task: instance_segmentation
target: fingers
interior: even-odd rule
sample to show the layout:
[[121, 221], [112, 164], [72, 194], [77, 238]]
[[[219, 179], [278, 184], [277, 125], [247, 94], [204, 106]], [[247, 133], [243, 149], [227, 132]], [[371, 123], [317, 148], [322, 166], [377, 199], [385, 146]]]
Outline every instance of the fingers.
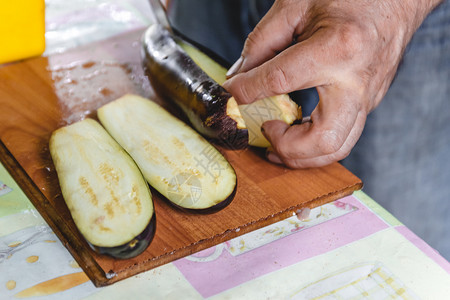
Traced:
[[271, 121], [263, 124], [263, 130], [264, 134], [271, 143], [274, 150], [268, 153], [267, 158], [274, 163], [283, 163], [288, 166], [294, 168], [299, 168], [323, 166], [342, 159], [348, 155], [360, 136], [364, 127], [366, 116], [365, 110], [359, 107], [356, 95], [353, 93], [333, 87], [329, 87], [320, 89], [319, 94], [321, 98], [321, 102], [318, 108], [313, 112], [312, 117], [313, 123], [306, 123], [299, 125], [289, 126], [279, 121]]
[[330, 70], [334, 63], [327, 54], [327, 45], [326, 31], [321, 31], [316, 33], [313, 37], [289, 48], [268, 61], [246, 72], [237, 74], [228, 80], [223, 84], [224, 88], [231, 93], [240, 104], [251, 103], [262, 98], [291, 92], [297, 90], [329, 84], [331, 79]]
[[[238, 73], [247, 71], [274, 57], [278, 53], [285, 49], [292, 44], [293, 37], [302, 15], [298, 3], [289, 3], [290, 1], [281, 2], [277, 0], [274, 4], [249, 35], [246, 41], [240, 58], [229, 70], [227, 74], [228, 78]], [[296, 8], [292, 9], [293, 4]], [[283, 18], [278, 17], [282, 14]]]
[[348, 156], [351, 150], [354, 146], [359, 138], [362, 132], [366, 118], [365, 113], [359, 112], [355, 125], [344, 143], [340, 149], [336, 153], [310, 158], [305, 158], [286, 160], [285, 162], [275, 153], [270, 150], [267, 154], [267, 159], [272, 162], [278, 164], [284, 164], [289, 167], [294, 169], [299, 168], [321, 167], [343, 159]]

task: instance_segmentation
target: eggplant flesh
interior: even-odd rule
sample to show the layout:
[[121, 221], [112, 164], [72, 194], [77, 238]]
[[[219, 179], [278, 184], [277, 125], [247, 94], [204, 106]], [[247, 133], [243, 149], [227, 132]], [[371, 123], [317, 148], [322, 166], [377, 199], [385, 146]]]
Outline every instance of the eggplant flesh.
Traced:
[[261, 127], [265, 121], [272, 120], [279, 120], [291, 125], [302, 118], [302, 112], [300, 107], [286, 94], [272, 97], [268, 97], [263, 99], [258, 100], [250, 104], [239, 105], [239, 110], [248, 130], [249, 136], [249, 144], [252, 146], [266, 148], [271, 147], [270, 143], [261, 132]]
[[138, 255], [148, 246], [154, 235], [154, 222], [155, 218], [151, 192], [139, 169], [133, 160], [107, 132], [99, 123], [91, 119], [84, 120], [55, 130], [50, 139], [50, 151], [57, 173], [61, 188], [62, 194], [76, 226], [91, 247], [98, 252], [108, 254], [114, 257], [127, 258]]
[[97, 111], [100, 121], [114, 139], [133, 157], [149, 184], [173, 204], [181, 208], [201, 212], [212, 212], [221, 209], [230, 203], [234, 196], [237, 184], [237, 178], [233, 168], [218, 150], [188, 125], [175, 117], [151, 100], [135, 95], [126, 95], [101, 107]]
[[227, 114], [229, 105], [237, 106], [229, 101], [236, 102], [226, 90], [203, 71], [185, 52], [177, 43], [171, 34], [159, 24], [154, 24], [147, 29], [143, 37], [143, 45], [142, 54], [144, 71], [156, 92], [160, 95], [173, 101], [184, 113], [196, 130], [204, 136], [224, 146], [235, 149], [241, 149], [248, 146], [248, 133], [246, 128], [239, 125], [232, 115]]

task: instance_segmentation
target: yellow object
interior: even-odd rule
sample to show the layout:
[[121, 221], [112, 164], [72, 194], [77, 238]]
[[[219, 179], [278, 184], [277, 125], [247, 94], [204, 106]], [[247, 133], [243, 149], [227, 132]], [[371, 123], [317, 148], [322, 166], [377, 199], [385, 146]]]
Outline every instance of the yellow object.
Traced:
[[0, 64], [14, 61], [34, 56], [41, 55], [45, 49], [45, 5], [44, 0], [12, 0], [14, 1], [0, 0], [0, 42], [1, 46], [0, 53]]

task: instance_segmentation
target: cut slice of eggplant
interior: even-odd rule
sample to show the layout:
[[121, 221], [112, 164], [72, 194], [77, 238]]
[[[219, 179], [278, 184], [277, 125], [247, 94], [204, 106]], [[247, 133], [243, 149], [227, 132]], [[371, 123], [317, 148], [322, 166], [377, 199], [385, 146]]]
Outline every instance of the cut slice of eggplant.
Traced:
[[264, 122], [271, 120], [279, 120], [283, 121], [287, 124], [292, 124], [301, 118], [302, 114], [301, 108], [286, 94], [272, 97], [269, 97], [258, 100], [250, 104], [239, 105], [239, 110], [241, 114], [249, 133], [249, 144], [253, 146], [266, 148], [270, 146], [270, 143], [261, 132], [261, 127]]
[[139, 169], [133, 160], [105, 130], [99, 123], [91, 119], [86, 119], [54, 131], [50, 139], [50, 151], [57, 173], [64, 200], [78, 229], [92, 248], [99, 253], [107, 254], [119, 258], [128, 258], [136, 256], [146, 249], [155, 234], [155, 218], [151, 192]]
[[234, 169], [216, 148], [190, 127], [180, 120], [173, 116], [154, 102], [136, 95], [126, 95], [98, 109], [98, 116], [102, 124], [115, 139], [134, 159], [149, 183], [153, 187], [176, 206], [189, 210], [194, 210], [198, 212], [213, 212], [223, 208], [230, 203], [234, 196], [236, 189], [237, 179]]

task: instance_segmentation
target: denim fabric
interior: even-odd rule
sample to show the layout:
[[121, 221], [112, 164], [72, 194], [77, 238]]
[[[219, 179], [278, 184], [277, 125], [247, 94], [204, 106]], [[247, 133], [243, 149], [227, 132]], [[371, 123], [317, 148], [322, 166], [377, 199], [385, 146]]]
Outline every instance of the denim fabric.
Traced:
[[[342, 163], [363, 180], [365, 192], [384, 207], [450, 261], [450, 0], [446, 0], [429, 16], [418, 30], [407, 48], [397, 75], [382, 103], [369, 116], [362, 136], [350, 155]], [[215, 0], [180, 1], [172, 0], [172, 6], [169, 12], [172, 21], [178, 29], [189, 37], [211, 49], [232, 63], [239, 57], [245, 38], [259, 18], [270, 5], [270, 1], [260, 1], [255, 9], [255, 1]], [[314, 90], [300, 92], [300, 97], [310, 99], [306, 110], [309, 114], [318, 99]]]
[[251, 31], [255, 24], [254, 16], [251, 16], [248, 1], [236, 0], [205, 0], [179, 1], [175, 0], [169, 2], [168, 15], [172, 27], [193, 41], [208, 48], [220, 56], [231, 65], [236, 60], [239, 58], [243, 44], [247, 36]]
[[364, 191], [373, 198], [450, 261], [450, 1], [445, 1], [433, 12], [428, 17], [415, 34], [406, 51], [395, 79], [382, 102], [369, 116], [362, 136], [348, 158], [342, 163], [364, 181]]

